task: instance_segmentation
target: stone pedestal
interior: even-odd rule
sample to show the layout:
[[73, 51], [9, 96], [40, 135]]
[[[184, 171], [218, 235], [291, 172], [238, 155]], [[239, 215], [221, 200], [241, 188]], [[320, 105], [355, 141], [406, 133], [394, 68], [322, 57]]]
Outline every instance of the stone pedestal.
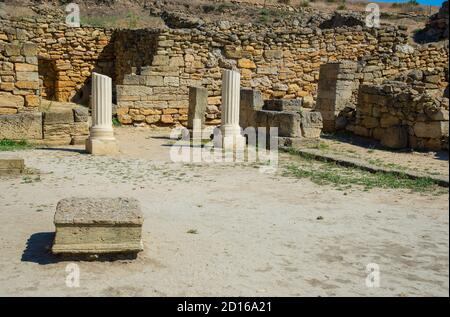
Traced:
[[4, 156], [0, 156], [0, 175], [19, 174], [23, 172], [25, 168], [24, 161], [24, 159], [15, 157]]
[[264, 103], [262, 95], [260, 91], [253, 89], [244, 88], [240, 90], [240, 106], [239, 119], [239, 123], [242, 128], [252, 127], [256, 128], [255, 117], [257, 110], [261, 110]]
[[141, 235], [143, 220], [143, 216], [141, 211], [139, 202], [135, 199], [131, 198], [68, 198], [58, 202], [54, 219], [56, 231], [52, 252], [56, 254], [85, 254], [136, 253], [143, 250]]
[[189, 105], [188, 114], [187, 129], [194, 129], [194, 120], [200, 120], [202, 128], [205, 122], [205, 115], [207, 104], [208, 92], [206, 88], [200, 87], [189, 87]]
[[90, 134], [89, 138], [86, 142], [86, 152], [96, 155], [103, 155], [118, 153], [118, 148], [116, 140], [114, 136], [112, 125], [112, 79], [102, 74], [92, 73], [92, 125], [90, 129]]
[[220, 131], [221, 131], [221, 146], [226, 150], [244, 149], [245, 143], [245, 138], [241, 133], [241, 127], [239, 126], [240, 86], [240, 73], [235, 71], [228, 70], [224, 70], [222, 77], [222, 111]]

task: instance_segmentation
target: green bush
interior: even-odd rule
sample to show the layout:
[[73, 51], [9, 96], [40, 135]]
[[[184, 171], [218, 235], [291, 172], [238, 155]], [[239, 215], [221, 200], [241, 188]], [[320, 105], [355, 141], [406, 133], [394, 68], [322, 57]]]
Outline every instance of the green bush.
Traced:
[[309, 2], [311, 1], [305, 0], [303, 1], [301, 1], [299, 5], [301, 7], [309, 7], [310, 3]]

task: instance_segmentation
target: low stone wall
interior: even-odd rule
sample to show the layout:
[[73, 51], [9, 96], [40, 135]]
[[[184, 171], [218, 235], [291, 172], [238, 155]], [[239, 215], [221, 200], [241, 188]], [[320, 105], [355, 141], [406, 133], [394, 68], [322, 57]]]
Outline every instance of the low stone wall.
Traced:
[[422, 86], [415, 86], [399, 82], [394, 82], [381, 85], [363, 85], [359, 86], [358, 100], [355, 113], [347, 112], [349, 122], [345, 129], [361, 136], [373, 138], [380, 141], [384, 145], [391, 148], [401, 148], [410, 147], [416, 149], [428, 149], [435, 150], [448, 149], [449, 123], [449, 98], [432, 96], [424, 90]]
[[88, 109], [74, 104], [66, 104], [56, 103], [56, 105], [51, 105], [48, 101], [44, 101], [44, 108], [49, 108], [41, 111], [25, 112], [0, 116], [0, 140], [5, 139], [21, 141], [22, 140], [27, 140], [35, 144], [59, 145], [80, 144], [84, 144], [89, 134], [88, 115]]
[[36, 45], [31, 43], [13, 44], [0, 42], [0, 115], [9, 114], [14, 114], [26, 111], [36, 111], [40, 101], [39, 96], [39, 81], [38, 70], [37, 49]]
[[385, 25], [378, 29], [365, 28], [363, 22], [355, 20], [352, 25], [332, 28], [323, 23], [289, 23], [269, 25], [233, 23], [226, 21], [203, 23], [181, 20], [175, 23], [166, 17], [167, 29], [113, 30], [89, 27], [71, 28], [64, 23], [63, 12], [45, 12], [41, 10], [38, 18], [20, 18], [2, 17], [0, 24], [0, 43], [32, 42], [37, 45], [38, 68], [40, 80], [40, 94], [43, 98], [61, 101], [72, 101], [88, 104], [90, 92], [90, 77], [93, 70], [113, 78], [113, 84], [119, 85], [113, 99], [118, 105], [117, 114], [121, 124], [152, 125], [173, 125], [186, 123], [189, 86], [196, 86], [208, 88], [208, 104], [205, 115], [207, 124], [215, 125], [220, 123], [221, 88], [221, 73], [223, 69], [236, 69], [240, 71], [242, 87], [261, 90], [264, 99], [308, 99], [304, 106], [313, 106], [312, 98], [316, 98], [320, 64], [349, 58], [360, 63], [355, 81], [367, 83], [380, 83], [388, 77], [416, 68], [443, 68], [448, 62], [448, 45], [408, 46], [408, 35], [405, 28]]
[[40, 10], [38, 17], [17, 18], [13, 17], [1, 16], [0, 23], [0, 43], [17, 43], [30, 42], [37, 45], [37, 56], [38, 60], [34, 60], [33, 65], [39, 65], [40, 95], [46, 99], [65, 102], [70, 101], [87, 104], [89, 99], [90, 85], [90, 77], [93, 70], [114, 77], [114, 51], [111, 43], [112, 30], [101, 28], [86, 27], [74, 28], [66, 25], [64, 12], [57, 10]]

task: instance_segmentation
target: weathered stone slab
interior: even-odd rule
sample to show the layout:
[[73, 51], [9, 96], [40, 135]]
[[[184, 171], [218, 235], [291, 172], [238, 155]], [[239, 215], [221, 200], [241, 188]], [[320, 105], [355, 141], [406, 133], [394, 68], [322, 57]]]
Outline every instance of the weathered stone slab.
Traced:
[[323, 120], [320, 112], [314, 111], [305, 111], [301, 113], [301, 124], [302, 136], [306, 138], [318, 138], [320, 137], [323, 126]]
[[269, 131], [270, 127], [278, 127], [278, 137], [302, 137], [301, 128], [301, 115], [296, 112], [283, 112], [263, 110], [256, 111], [256, 123], [258, 127], [266, 127], [267, 131]]
[[23, 172], [25, 167], [24, 163], [24, 159], [12, 157], [0, 157], [0, 175], [15, 174], [19, 174]]
[[265, 110], [278, 111], [301, 111], [302, 103], [302, 99], [271, 99], [269, 100], [265, 100], [264, 103], [263, 109]]
[[206, 88], [200, 87], [189, 87], [189, 101], [188, 118], [187, 125], [188, 129], [193, 129], [193, 123], [196, 119], [200, 120], [203, 127], [205, 120], [205, 113], [207, 105], [208, 92]]
[[262, 95], [260, 91], [253, 89], [243, 88], [240, 92], [240, 106], [239, 123], [242, 128], [251, 127], [256, 127], [255, 116], [256, 116], [255, 111], [262, 109], [264, 103]]
[[407, 131], [404, 127], [400, 126], [393, 126], [395, 127], [390, 127], [384, 130], [380, 138], [381, 144], [389, 148], [398, 149], [406, 148], [408, 145], [408, 135]]
[[68, 109], [62, 109], [52, 110], [44, 113], [44, 125], [55, 124], [69, 123], [73, 123], [74, 121], [74, 114], [72, 109], [70, 108], [66, 108]]
[[21, 113], [8, 115], [4, 115], [0, 116], [0, 139], [23, 140], [29, 140], [42, 139], [43, 135], [42, 126], [42, 113], [38, 112], [33, 113]]
[[75, 198], [64, 199], [58, 202], [54, 219], [56, 231], [54, 244], [51, 251], [56, 254], [87, 254], [122, 253], [136, 253], [143, 250], [141, 235], [143, 220], [143, 216], [140, 208], [140, 204], [136, 199], [120, 197], [118, 198]]

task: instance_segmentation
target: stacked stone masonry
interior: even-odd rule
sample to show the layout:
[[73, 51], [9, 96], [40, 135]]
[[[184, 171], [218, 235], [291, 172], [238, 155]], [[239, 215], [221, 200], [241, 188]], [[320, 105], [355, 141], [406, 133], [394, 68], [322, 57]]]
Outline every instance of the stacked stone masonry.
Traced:
[[32, 111], [36, 110], [40, 103], [39, 94], [39, 80], [38, 71], [37, 48], [35, 44], [29, 43], [18, 44], [4, 43], [0, 42], [0, 115], [11, 114], [27, 111]]
[[[46, 99], [89, 103], [90, 78], [93, 71], [109, 76], [113, 79], [114, 101], [117, 105], [117, 117], [122, 124], [148, 125], [186, 125], [189, 101], [189, 87], [194, 86], [207, 88], [208, 96], [205, 116], [206, 124], [220, 124], [221, 90], [221, 76], [223, 69], [237, 69], [241, 75], [241, 86], [260, 90], [264, 99], [303, 99], [303, 107], [313, 107], [318, 88], [320, 65], [330, 62], [348, 59], [359, 62], [354, 82], [380, 84], [384, 79], [415, 69], [448, 69], [448, 42], [443, 44], [408, 45], [408, 34], [402, 26], [384, 26], [377, 30], [358, 25], [325, 29], [315, 26], [279, 26], [231, 23], [222, 21], [215, 23], [177, 23], [174, 28], [131, 30], [112, 30], [88, 27], [72, 28], [65, 25], [63, 15], [56, 13], [47, 13], [46, 18], [2, 18], [0, 25], [0, 45], [28, 42], [36, 44], [39, 76], [39, 89], [36, 93]], [[449, 80], [444, 76], [429, 84], [441, 88]], [[352, 99], [356, 100], [357, 89], [353, 89]], [[1, 87], [1, 93], [10, 92]], [[7, 61], [2, 53], [1, 62]]]
[[384, 145], [390, 148], [406, 148], [439, 150], [448, 148], [449, 126], [449, 100], [445, 97], [434, 97], [422, 89], [400, 82], [392, 82], [381, 85], [361, 85], [359, 89], [358, 102], [354, 116], [346, 127], [347, 130], [361, 136], [373, 138], [380, 141]]

